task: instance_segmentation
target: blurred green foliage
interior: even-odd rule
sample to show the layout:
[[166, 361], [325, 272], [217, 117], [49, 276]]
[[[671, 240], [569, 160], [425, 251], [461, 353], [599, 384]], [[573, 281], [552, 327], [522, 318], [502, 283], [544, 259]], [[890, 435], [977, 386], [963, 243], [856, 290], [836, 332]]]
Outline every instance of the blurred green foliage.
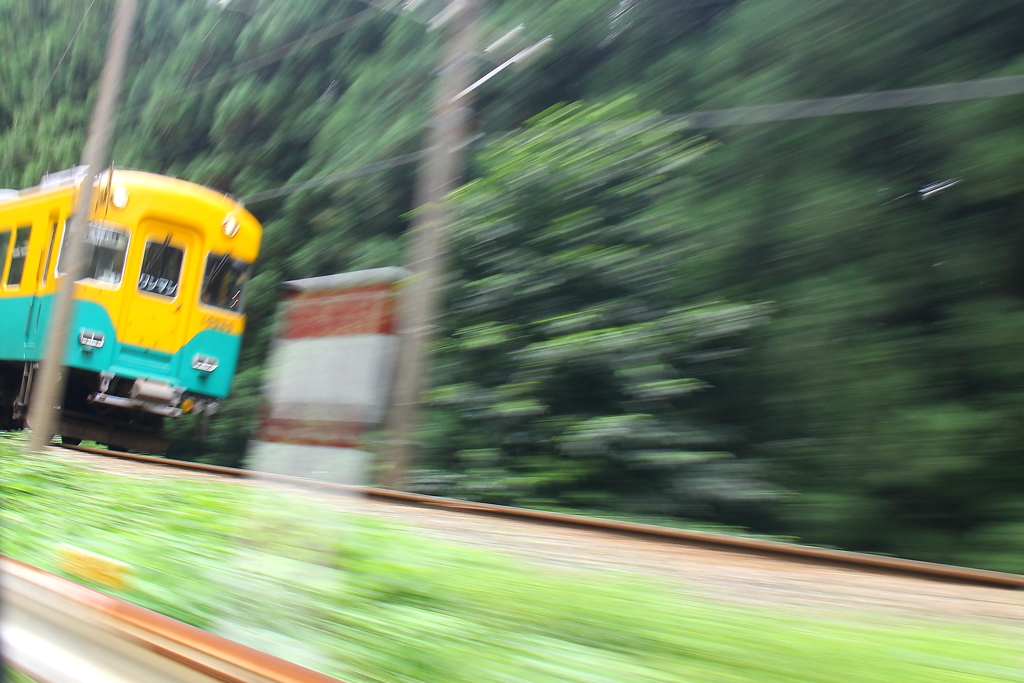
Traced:
[[420, 472], [420, 488], [499, 502], [625, 509], [640, 513], [745, 521], [778, 497], [768, 485], [755, 481], [756, 466], [729, 458], [730, 436], [704, 420], [695, 406], [710, 385], [688, 374], [732, 359], [742, 335], [767, 319], [764, 305], [713, 303], [686, 306], [685, 264], [697, 238], [686, 226], [687, 167], [707, 151], [707, 143], [682, 133], [684, 126], [635, 113], [632, 100], [624, 99], [603, 107], [559, 106], [529, 121], [525, 129], [493, 141], [477, 159], [479, 178], [467, 184], [454, 196], [453, 257], [446, 326], [438, 351], [428, 452], [434, 454], [434, 471]]
[[4, 680], [10, 683], [37, 683], [25, 675], [8, 667], [5, 672], [5, 678]]
[[[1024, 304], [1024, 184], [1024, 98], [1014, 97], [704, 131], [701, 143], [654, 115], [1022, 74], [1024, 10], [1018, 2], [838, 0], [493, 0], [486, 3], [481, 35], [485, 44], [521, 22], [532, 36], [554, 35], [553, 49], [533, 63], [490, 80], [478, 93], [476, 126], [485, 136], [470, 164], [470, 184], [457, 197], [451, 284], [418, 483], [424, 488], [497, 501], [698, 517], [845, 547], [1024, 572]], [[355, 2], [261, 0], [225, 10], [202, 0], [143, 3], [114, 155], [115, 163], [178, 175], [240, 196], [417, 150], [422, 143], [438, 41], [419, 24]], [[254, 417], [261, 363], [281, 280], [400, 263], [416, 167], [405, 166], [253, 205], [267, 232], [252, 292], [243, 368], [204, 448], [191, 441], [187, 419], [175, 424], [175, 456], [237, 464]], [[77, 161], [111, 2], [98, 0], [48, 88], [47, 84], [88, 3], [0, 1], [0, 185], [20, 187]], [[311, 32], [358, 15], [349, 31], [218, 85], [208, 79]], [[922, 190], [943, 181], [959, 181], [937, 194]]]
[[364, 515], [347, 515], [313, 494], [193, 479], [125, 477], [102, 473], [48, 456], [23, 454], [16, 439], [0, 438], [0, 475], [5, 553], [55, 572], [56, 546], [67, 543], [129, 563], [134, 569], [133, 585], [117, 595], [184, 621], [353, 683], [514, 683], [694, 682], [861, 683], [924, 681], [939, 683], [1019, 683], [1024, 680], [1017, 627], [995, 624], [957, 624], [939, 617], [921, 621], [819, 609], [810, 614], [765, 606], [716, 603], [640, 576], [529, 563], [510, 555], [447, 542]]

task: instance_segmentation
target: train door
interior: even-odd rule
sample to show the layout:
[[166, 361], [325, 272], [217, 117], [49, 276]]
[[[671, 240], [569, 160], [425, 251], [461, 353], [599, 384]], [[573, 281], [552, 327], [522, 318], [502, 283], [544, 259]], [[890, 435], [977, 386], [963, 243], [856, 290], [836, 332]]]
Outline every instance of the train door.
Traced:
[[135, 238], [133, 262], [138, 265], [133, 289], [126, 289], [122, 317], [123, 322], [120, 341], [124, 344], [170, 354], [177, 352], [183, 342], [185, 319], [192, 307], [191, 301], [186, 301], [186, 297], [191, 288], [183, 286], [194, 267], [193, 263], [198, 258], [195, 235], [185, 228], [152, 222], [142, 224]]
[[59, 216], [54, 213], [50, 215], [49, 228], [46, 235], [45, 258], [41, 257], [37, 265], [36, 279], [38, 286], [34, 290], [30, 305], [28, 316], [28, 324], [26, 328], [26, 343], [38, 338], [39, 334], [40, 322], [43, 317], [44, 304], [40, 299], [47, 294], [46, 287], [49, 277], [50, 269], [55, 247], [58, 243]]
[[10, 258], [11, 245], [13, 241], [13, 229], [9, 227], [0, 227], [0, 359], [6, 360], [15, 359], [21, 359], [23, 352], [23, 340], [21, 336], [21, 328], [17, 321], [18, 317], [19, 303], [14, 297], [7, 295], [4, 285], [6, 279]]

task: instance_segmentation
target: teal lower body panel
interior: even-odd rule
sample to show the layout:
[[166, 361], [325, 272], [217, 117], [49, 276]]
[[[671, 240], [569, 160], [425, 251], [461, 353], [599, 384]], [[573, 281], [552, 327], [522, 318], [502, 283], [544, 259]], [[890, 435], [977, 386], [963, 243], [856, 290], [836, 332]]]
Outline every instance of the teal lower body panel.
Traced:
[[[241, 336], [210, 330], [199, 332], [174, 354], [123, 344], [118, 341], [115, 325], [104, 307], [94, 302], [76, 300], [73, 319], [65, 348], [65, 365], [95, 373], [110, 372], [117, 376], [134, 379], [141, 377], [169, 383], [194, 393], [220, 398], [228, 395], [240, 352]], [[38, 361], [45, 338], [53, 295], [44, 297], [23, 297], [0, 299], [0, 360], [23, 361]], [[104, 343], [99, 349], [79, 344], [79, 333], [84, 330], [103, 335]], [[217, 368], [210, 372], [193, 369], [192, 362], [197, 354], [217, 359]]]
[[[234, 335], [212, 330], [204, 330], [192, 337], [175, 355], [180, 368], [178, 376], [187, 390], [206, 395], [221, 398], [226, 397], [230, 390], [231, 382], [236, 371], [242, 340], [241, 335]], [[192, 361], [197, 354], [218, 359], [218, 367], [211, 372], [197, 370], [192, 367]]]
[[40, 316], [39, 305], [43, 298], [27, 297], [0, 297], [0, 360], [9, 360], [18, 361], [38, 359], [36, 344], [37, 334], [33, 333], [32, 325]]

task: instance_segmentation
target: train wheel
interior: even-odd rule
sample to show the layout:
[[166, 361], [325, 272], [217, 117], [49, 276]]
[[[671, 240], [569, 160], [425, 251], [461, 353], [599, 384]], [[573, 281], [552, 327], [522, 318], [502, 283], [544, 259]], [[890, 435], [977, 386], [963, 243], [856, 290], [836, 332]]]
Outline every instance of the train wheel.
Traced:
[[81, 444], [82, 439], [61, 435], [61, 443], [65, 445], [73, 446], [77, 446]]

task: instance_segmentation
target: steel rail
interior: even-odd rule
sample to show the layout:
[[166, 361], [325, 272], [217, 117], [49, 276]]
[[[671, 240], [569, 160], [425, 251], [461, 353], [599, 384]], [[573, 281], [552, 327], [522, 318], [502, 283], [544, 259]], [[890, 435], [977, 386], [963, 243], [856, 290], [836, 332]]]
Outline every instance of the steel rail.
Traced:
[[684, 529], [470, 501], [380, 488], [352, 486], [294, 477], [144, 455], [75, 446], [64, 446], [78, 451], [105, 456], [235, 477], [245, 476], [330, 492], [350, 494], [357, 493], [378, 500], [463, 513], [502, 517], [650, 539], [800, 562], [909, 576], [924, 579], [1010, 589], [1024, 589], [1024, 575], [971, 568], [857, 552], [839, 550], [733, 535]]
[[188, 625], [18, 561], [0, 556], [4, 602], [0, 627], [6, 663], [41, 683], [290, 683], [340, 683], [336, 679]]

